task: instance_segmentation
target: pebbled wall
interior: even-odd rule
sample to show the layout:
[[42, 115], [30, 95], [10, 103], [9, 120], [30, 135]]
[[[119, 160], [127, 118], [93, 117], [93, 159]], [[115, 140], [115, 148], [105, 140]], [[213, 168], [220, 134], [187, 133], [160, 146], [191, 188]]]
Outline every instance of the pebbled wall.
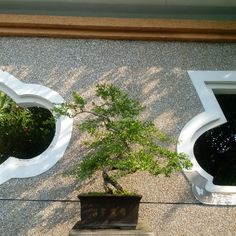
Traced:
[[[147, 108], [143, 114], [143, 117], [154, 120], [155, 124], [163, 130], [178, 137], [184, 125], [194, 116], [204, 110], [187, 74], [187, 70], [236, 70], [236, 44], [159, 42], [88, 40], [74, 40], [35, 38], [8, 38], [0, 38], [0, 69], [12, 74], [23, 82], [40, 84], [51, 88], [67, 99], [71, 99], [71, 91], [76, 89], [91, 101], [94, 95], [94, 87], [97, 82], [111, 82], [119, 86], [133, 97], [138, 98]], [[45, 173], [37, 177], [24, 179], [12, 179], [0, 186], [0, 235], [9, 236], [24, 235], [46, 235], [50, 236], [66, 235], [79, 218], [79, 204], [76, 197], [78, 193], [87, 190], [101, 190], [101, 183], [97, 179], [86, 184], [82, 184], [72, 178], [62, 176], [62, 172], [79, 161], [85, 151], [80, 147], [82, 136], [74, 129], [72, 140], [64, 156], [55, 166]], [[232, 235], [235, 230], [235, 221], [236, 213], [234, 207], [211, 207], [202, 205], [193, 197], [190, 185], [182, 173], [174, 174], [171, 178], [153, 177], [146, 173], [137, 173], [122, 180], [125, 186], [142, 194], [143, 198], [140, 211], [140, 222], [150, 228], [158, 235]]]

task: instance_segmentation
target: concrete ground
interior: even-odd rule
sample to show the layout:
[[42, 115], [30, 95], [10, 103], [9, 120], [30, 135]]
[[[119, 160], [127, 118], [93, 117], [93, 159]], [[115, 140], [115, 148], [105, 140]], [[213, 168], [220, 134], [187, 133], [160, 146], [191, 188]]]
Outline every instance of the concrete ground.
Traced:
[[[187, 70], [236, 70], [236, 44], [216, 43], [145, 42], [125, 41], [85, 40], [76, 40], [33, 38], [4, 38], [0, 39], [0, 69], [8, 72], [24, 82], [42, 84], [55, 90], [67, 99], [71, 99], [71, 90], [77, 90], [89, 100], [93, 98], [96, 82], [111, 82], [117, 85], [134, 97], [139, 99], [147, 108], [143, 115], [146, 118], [154, 120], [155, 124], [163, 130], [177, 137], [185, 124], [194, 116], [202, 111], [202, 107], [195, 91], [187, 74]], [[82, 137], [75, 129], [69, 146], [64, 156], [53, 168], [37, 177], [25, 179], [13, 179], [0, 186], [0, 236], [28, 235], [61, 236], [68, 235], [70, 230], [79, 218], [79, 204], [77, 200], [77, 193], [87, 190], [101, 190], [101, 182], [97, 179], [84, 184], [70, 177], [63, 177], [61, 173], [78, 162], [85, 153], [80, 145]], [[125, 186], [144, 195], [140, 209], [140, 224], [154, 231], [156, 235], [236, 235], [236, 208], [232, 206], [224, 207], [203, 205], [196, 201], [191, 192], [191, 187], [182, 173], [176, 173], [168, 179], [162, 176], [154, 177], [146, 173], [138, 172], [121, 180]]]

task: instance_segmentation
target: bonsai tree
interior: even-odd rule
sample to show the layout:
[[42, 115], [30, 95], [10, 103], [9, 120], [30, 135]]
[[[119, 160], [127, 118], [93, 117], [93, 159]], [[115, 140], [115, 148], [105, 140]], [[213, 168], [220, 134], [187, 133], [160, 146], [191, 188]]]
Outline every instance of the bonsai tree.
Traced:
[[144, 107], [137, 101], [130, 98], [118, 88], [109, 84], [98, 84], [96, 87], [96, 102], [92, 102], [92, 109], [87, 109], [86, 101], [76, 92], [73, 92], [73, 101], [55, 107], [54, 111], [59, 115], [67, 115], [73, 117], [79, 116], [86, 113], [89, 116], [79, 126], [80, 130], [88, 133], [90, 137], [85, 143], [89, 151], [84, 157], [78, 166], [69, 171], [69, 175], [72, 175], [81, 180], [91, 177], [96, 171], [101, 170], [104, 184], [104, 189], [106, 193], [115, 194], [122, 194], [126, 192], [122, 186], [118, 182], [119, 177], [139, 171], [147, 171], [153, 175], [163, 174], [169, 177], [172, 172], [182, 170], [182, 168], [190, 168], [191, 164], [188, 158], [184, 154], [180, 154], [167, 148], [168, 144], [172, 143], [174, 139], [169, 137], [156, 128], [154, 124], [150, 121], [144, 121], [139, 118], [139, 114], [143, 111]]

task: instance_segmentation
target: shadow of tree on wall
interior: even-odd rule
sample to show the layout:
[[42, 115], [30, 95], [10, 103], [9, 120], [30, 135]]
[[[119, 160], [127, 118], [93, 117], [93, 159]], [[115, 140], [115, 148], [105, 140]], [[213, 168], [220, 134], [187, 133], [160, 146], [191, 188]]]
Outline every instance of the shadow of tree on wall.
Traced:
[[[117, 41], [44, 39], [9, 38], [1, 38], [0, 42], [1, 48], [0, 69], [5, 70], [24, 82], [37, 83], [47, 86], [58, 92], [66, 99], [70, 100], [72, 90], [77, 90], [90, 102], [94, 97], [94, 89], [96, 84], [106, 82], [115, 84], [128, 93], [131, 97], [136, 98], [147, 107], [141, 117], [152, 120], [161, 129], [177, 137], [185, 124], [194, 116], [202, 111], [202, 107], [185, 70], [217, 70], [231, 70], [234, 66], [234, 59], [230, 59], [233, 54], [229, 44], [179, 43]], [[19, 199], [35, 199], [40, 201], [0, 201], [0, 216], [2, 227], [0, 227], [0, 235], [26, 235], [66, 235], [78, 218], [79, 214], [79, 202], [55, 202], [46, 200], [66, 199], [75, 200], [79, 189], [84, 189], [82, 183], [71, 178], [62, 176], [62, 172], [79, 162], [85, 151], [81, 146], [82, 136], [78, 131], [74, 130], [70, 145], [62, 159], [52, 168], [47, 172], [33, 178], [23, 179], [13, 179], [0, 186], [0, 198]], [[146, 194], [147, 182], [152, 192], [146, 197], [147, 201], [165, 202], [166, 200], [180, 202], [195, 202], [186, 180], [179, 174], [170, 179], [159, 177], [150, 178], [148, 183], [142, 175], [137, 174], [133, 179], [126, 181], [131, 187], [135, 184], [135, 189]], [[182, 205], [175, 205], [165, 214], [174, 216], [176, 209]], [[101, 188], [97, 183], [91, 183], [90, 187]], [[229, 58], [225, 62], [222, 57]]]

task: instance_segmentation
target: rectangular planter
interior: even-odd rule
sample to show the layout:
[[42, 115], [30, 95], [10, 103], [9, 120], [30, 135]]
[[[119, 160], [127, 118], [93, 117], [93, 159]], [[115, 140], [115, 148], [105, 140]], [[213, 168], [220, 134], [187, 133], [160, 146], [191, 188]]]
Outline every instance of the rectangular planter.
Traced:
[[135, 229], [138, 221], [138, 216], [139, 204], [142, 197], [138, 195], [132, 196], [119, 196], [107, 195], [103, 196], [83, 195], [78, 195], [81, 203], [81, 220], [78, 224], [78, 228], [99, 229], [117, 228], [124, 229]]

